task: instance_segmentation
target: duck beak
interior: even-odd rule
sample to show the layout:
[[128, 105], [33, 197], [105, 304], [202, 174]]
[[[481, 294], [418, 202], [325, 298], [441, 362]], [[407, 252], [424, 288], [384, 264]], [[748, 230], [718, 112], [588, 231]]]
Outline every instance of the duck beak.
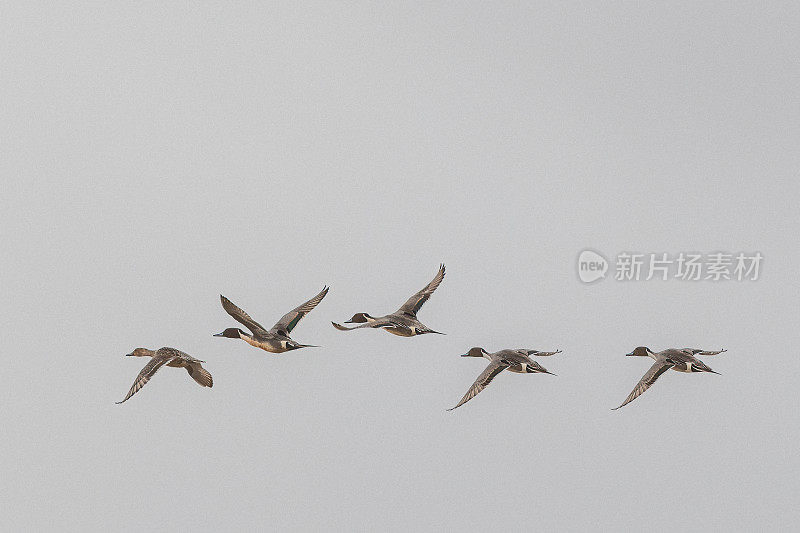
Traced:
[[631, 353], [625, 354], [627, 356], [633, 356], [634, 354], [632, 351]]
[[125, 354], [125, 356], [130, 356], [134, 355], [131, 353], [127, 353], [129, 354]]
[[218, 334], [213, 334], [214, 337], [221, 337], [224, 335], [221, 333], [216, 333]]

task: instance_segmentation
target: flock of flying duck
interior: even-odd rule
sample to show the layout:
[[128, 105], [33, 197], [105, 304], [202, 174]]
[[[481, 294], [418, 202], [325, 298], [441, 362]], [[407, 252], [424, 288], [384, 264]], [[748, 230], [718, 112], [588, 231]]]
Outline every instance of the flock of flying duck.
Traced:
[[[327, 285], [314, 297], [287, 313], [271, 329], [266, 329], [228, 299], [220, 294], [221, 306], [233, 318], [248, 329], [249, 333], [237, 327], [228, 328], [213, 336], [240, 339], [255, 347], [273, 353], [281, 353], [314, 345], [298, 343], [289, 336], [301, 319], [315, 308], [329, 292]], [[334, 328], [343, 331], [349, 331], [361, 328], [382, 329], [395, 335], [407, 337], [430, 333], [442, 334], [421, 323], [416, 314], [441, 283], [446, 272], [443, 263], [433, 280], [412, 296], [396, 312], [380, 317], [374, 317], [367, 313], [357, 313], [344, 324], [357, 324], [351, 328], [332, 321]], [[552, 374], [530, 356], [551, 356], [562, 351], [542, 351], [530, 349], [507, 349], [491, 353], [480, 347], [474, 347], [460, 357], [479, 357], [487, 359], [489, 363], [462, 398], [451, 410], [461, 406], [486, 388], [497, 375], [505, 370], [516, 373], [541, 373]], [[625, 406], [643, 393], [665, 372], [671, 369], [682, 372], [716, 372], [694, 356], [707, 356], [719, 354], [727, 350], [712, 351], [693, 348], [671, 349], [655, 352], [646, 347], [638, 347], [626, 356], [651, 357], [655, 362], [620, 406], [613, 409]], [[144, 348], [137, 348], [127, 356], [151, 358], [139, 374], [124, 399], [118, 403], [123, 403], [142, 388], [161, 366], [185, 368], [190, 376], [202, 387], [213, 387], [212, 375], [201, 364], [205, 362], [174, 348], [163, 347], [155, 351]]]

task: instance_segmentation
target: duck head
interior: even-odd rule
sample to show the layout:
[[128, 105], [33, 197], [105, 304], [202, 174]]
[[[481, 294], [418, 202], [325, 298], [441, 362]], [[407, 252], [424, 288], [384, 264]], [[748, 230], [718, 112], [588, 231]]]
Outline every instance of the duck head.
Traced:
[[238, 328], [228, 328], [220, 333], [215, 334], [212, 336], [219, 337], [233, 338], [240, 339], [240, 334], [244, 333]]
[[486, 350], [481, 347], [473, 347], [466, 353], [461, 355], [461, 357], [483, 357], [487, 354]]
[[636, 348], [630, 353], [626, 354], [626, 356], [650, 356], [653, 352], [647, 347], [641, 346]]
[[373, 317], [367, 313], [356, 313], [353, 317], [344, 323], [367, 323], [371, 319], [373, 319]]
[[126, 354], [126, 356], [140, 357], [152, 355], [152, 351], [148, 349], [139, 347], [141, 348], [137, 348], [130, 353]]

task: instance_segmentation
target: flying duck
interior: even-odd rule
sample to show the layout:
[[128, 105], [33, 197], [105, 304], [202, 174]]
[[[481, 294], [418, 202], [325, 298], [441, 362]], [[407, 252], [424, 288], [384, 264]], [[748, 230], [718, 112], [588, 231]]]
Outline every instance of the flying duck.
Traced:
[[529, 356], [550, 356], [561, 352], [561, 350], [549, 352], [527, 349], [505, 349], [491, 354], [481, 347], [474, 347], [460, 357], [484, 357], [491, 362], [478, 377], [470, 388], [455, 407], [447, 410], [452, 411], [467, 402], [487, 387], [494, 377], [505, 369], [517, 373], [545, 373], [554, 375], [536, 362], [532, 360]]
[[204, 387], [213, 387], [212, 375], [200, 364], [206, 361], [199, 360], [179, 350], [169, 347], [163, 347], [155, 351], [144, 348], [138, 348], [125, 355], [137, 357], [152, 357], [140, 372], [123, 401], [115, 403], [120, 404], [126, 401], [143, 387], [162, 366], [185, 368], [190, 376], [199, 384]]
[[329, 287], [325, 286], [322, 291], [312, 298], [284, 315], [271, 329], [267, 330], [253, 319], [244, 311], [220, 294], [220, 299], [224, 309], [229, 315], [249, 329], [252, 333], [247, 333], [238, 328], [228, 328], [213, 336], [242, 339], [253, 346], [272, 353], [280, 353], [306, 347], [317, 347], [313, 345], [298, 343], [288, 336], [301, 319], [318, 305], [328, 292]]
[[399, 336], [408, 337], [429, 333], [444, 334], [427, 327], [418, 320], [417, 313], [422, 306], [430, 297], [443, 280], [445, 273], [445, 265], [441, 264], [439, 269], [432, 281], [421, 290], [409, 298], [396, 312], [380, 317], [374, 317], [366, 313], [358, 313], [344, 323], [356, 323], [361, 324], [353, 327], [346, 327], [335, 322], [331, 322], [335, 328], [342, 331], [348, 331], [360, 328], [381, 328], [388, 332]]
[[655, 353], [647, 347], [640, 346], [626, 356], [647, 356], [652, 358], [656, 361], [644, 375], [636, 386], [621, 405], [611, 410], [618, 409], [628, 404], [642, 394], [665, 372], [670, 369], [682, 372], [707, 372], [718, 374], [704, 363], [693, 356], [698, 355], [709, 356], [719, 354], [727, 350], [710, 351], [694, 348], [668, 349]]

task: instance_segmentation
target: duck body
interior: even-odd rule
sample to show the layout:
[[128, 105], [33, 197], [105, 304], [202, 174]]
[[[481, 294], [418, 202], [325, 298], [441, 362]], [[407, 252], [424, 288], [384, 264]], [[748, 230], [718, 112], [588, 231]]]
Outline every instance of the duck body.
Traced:
[[283, 353], [290, 350], [299, 348], [301, 346], [293, 346], [290, 339], [282, 339], [275, 337], [268, 337], [257, 339], [255, 337], [244, 334], [239, 336], [244, 341], [253, 346], [272, 353]]
[[381, 318], [388, 324], [380, 327], [390, 333], [398, 336], [407, 337], [411, 337], [419, 334], [430, 333], [439, 333], [432, 330], [423, 324], [414, 316], [399, 314], [391, 314]]
[[705, 372], [717, 373], [706, 364], [694, 356], [691, 352], [686, 349], [677, 349], [671, 348], [655, 353], [648, 350], [648, 356], [658, 362], [665, 364], [671, 364], [671, 369], [680, 372], [688, 373]]
[[672, 349], [668, 349], [661, 352], [665, 360], [669, 360], [675, 363], [671, 369], [680, 372], [688, 373], [705, 372], [716, 373], [703, 362], [695, 357], [691, 354], [682, 350]]
[[490, 354], [490, 361], [499, 361], [504, 362], [507, 366], [506, 370], [516, 373], [550, 373], [537, 362], [530, 358], [528, 349], [506, 349]]
[[228, 328], [235, 330], [229, 334], [225, 334], [226, 330], [216, 336], [234, 338], [238, 338], [257, 348], [264, 350], [271, 353], [282, 353], [304, 347], [309, 347], [313, 345], [305, 345], [298, 343], [287, 336], [276, 334], [269, 332], [261, 332], [257, 335], [247, 333], [237, 328]]

